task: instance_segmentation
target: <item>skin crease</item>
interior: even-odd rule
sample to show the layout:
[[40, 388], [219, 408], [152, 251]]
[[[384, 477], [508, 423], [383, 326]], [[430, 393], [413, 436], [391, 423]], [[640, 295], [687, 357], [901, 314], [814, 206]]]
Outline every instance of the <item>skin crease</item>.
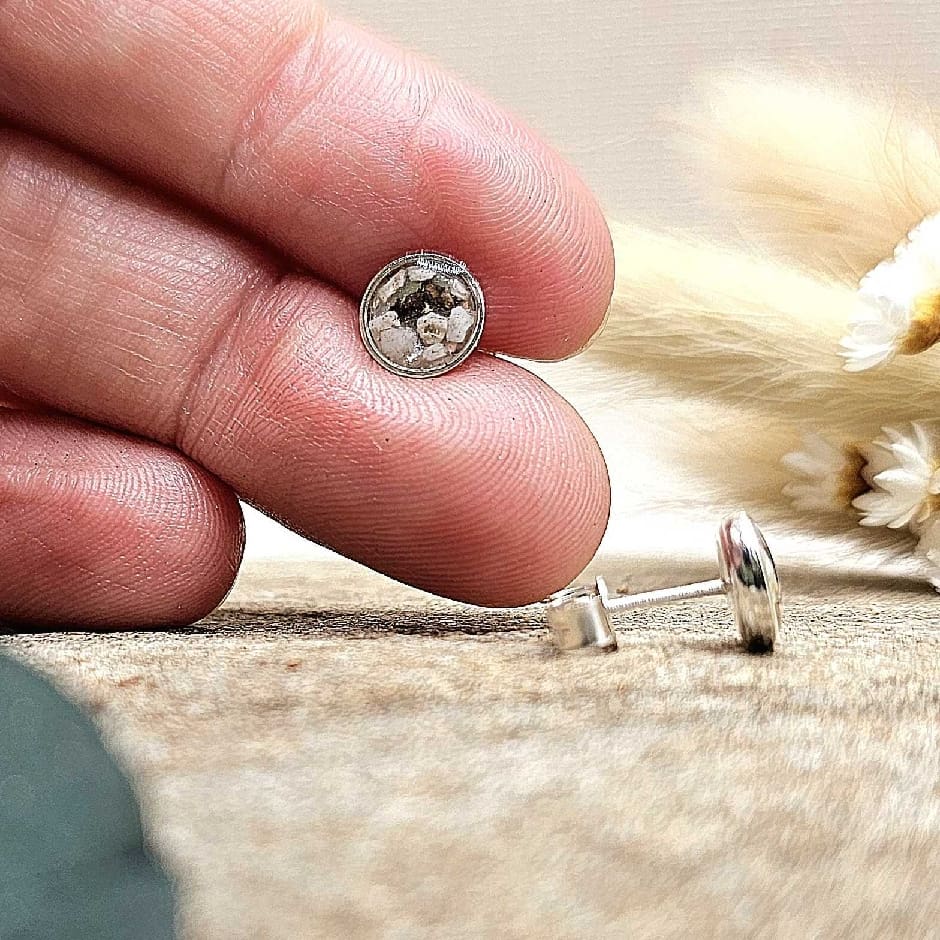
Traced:
[[[452, 373], [426, 382], [393, 377], [369, 359], [356, 333], [357, 293], [384, 262], [415, 247], [435, 247], [467, 260], [488, 298], [484, 347], [532, 358], [561, 358], [582, 347], [603, 320], [612, 287], [612, 248], [603, 216], [577, 175], [527, 129], [432, 67], [307, 4], [244, 3], [235, 22], [228, 4], [209, 2], [126, 3], [5, 1], [0, 9], [0, 129], [0, 383], [11, 395], [158, 442], [151, 453], [209, 470], [192, 488], [219, 509], [206, 536], [231, 547], [240, 539], [240, 520], [223, 510], [233, 491], [313, 539], [402, 580], [456, 599], [497, 606], [531, 603], [565, 584], [588, 562], [603, 533], [610, 503], [606, 467], [590, 433], [570, 407], [535, 377], [510, 363], [479, 353]], [[135, 585], [131, 607], [117, 607], [104, 575], [90, 580], [84, 620], [104, 624], [117, 608], [128, 623], [180, 622], [178, 610], [152, 578]], [[66, 531], [76, 550], [55, 553], [55, 573], [74, 578], [81, 545], [134, 509], [117, 486], [84, 507]], [[201, 551], [185, 558], [187, 616], [199, 616], [232, 578], [231, 553]], [[55, 621], [39, 592], [0, 584], [0, 616]], [[54, 526], [62, 505], [44, 501], [32, 481], [29, 496], [41, 509], [13, 516], [6, 525]], [[150, 505], [167, 496], [153, 475], [122, 462], [138, 493], [151, 486]], [[13, 466], [30, 450], [28, 424], [0, 452]], [[181, 553], [153, 556], [168, 585], [183, 582], [161, 564]], [[37, 583], [47, 583], [50, 562], [35, 567]], [[27, 506], [14, 492], [6, 480], [10, 505]], [[137, 439], [97, 430], [122, 445]]]

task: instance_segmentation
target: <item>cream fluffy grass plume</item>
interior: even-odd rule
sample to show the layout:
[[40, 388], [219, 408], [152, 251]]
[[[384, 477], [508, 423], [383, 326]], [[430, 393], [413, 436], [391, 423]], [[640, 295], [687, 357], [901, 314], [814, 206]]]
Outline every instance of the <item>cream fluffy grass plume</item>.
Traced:
[[703, 116], [688, 122], [692, 145], [708, 162], [710, 173], [726, 193], [737, 194], [734, 207], [744, 228], [779, 254], [808, 269], [838, 278], [854, 287], [865, 274], [890, 255], [899, 241], [926, 217], [940, 208], [940, 155], [930, 107], [896, 93], [874, 92], [864, 95], [835, 86], [801, 84], [772, 77], [744, 76], [702, 82]]
[[710, 81], [705, 87], [705, 105], [684, 128], [693, 153], [704, 158], [752, 250], [747, 252], [674, 233], [656, 233], [616, 223], [612, 225], [618, 268], [615, 292], [607, 324], [588, 353], [614, 395], [657, 396], [693, 412], [677, 454], [683, 481], [717, 503], [721, 498], [757, 500], [766, 512], [789, 512], [795, 525], [851, 528], [859, 535], [892, 529], [908, 533], [910, 547], [934, 565], [940, 561], [940, 440], [937, 386], [940, 352], [929, 349], [940, 335], [940, 218], [940, 153], [931, 125], [917, 120], [915, 109], [839, 91], [750, 76]]

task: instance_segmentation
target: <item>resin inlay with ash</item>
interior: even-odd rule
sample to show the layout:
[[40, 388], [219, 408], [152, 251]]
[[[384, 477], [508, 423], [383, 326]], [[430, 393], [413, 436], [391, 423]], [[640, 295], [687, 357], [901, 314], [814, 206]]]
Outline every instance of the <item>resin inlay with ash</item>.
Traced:
[[483, 295], [479, 285], [463, 263], [446, 255], [430, 252], [418, 252], [393, 261], [377, 274], [365, 292], [360, 311], [360, 323], [364, 341], [372, 356], [392, 371], [403, 375], [426, 376], [440, 374], [458, 365], [475, 347], [482, 331], [484, 311]]

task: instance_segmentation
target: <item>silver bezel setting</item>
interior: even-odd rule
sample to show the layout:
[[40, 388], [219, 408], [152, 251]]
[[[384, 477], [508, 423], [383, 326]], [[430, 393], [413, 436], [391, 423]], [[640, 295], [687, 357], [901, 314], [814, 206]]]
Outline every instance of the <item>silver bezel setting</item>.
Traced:
[[[362, 340], [371, 357], [389, 371], [400, 376], [412, 378], [429, 378], [441, 375], [459, 366], [477, 348], [483, 331], [485, 316], [485, 304], [482, 288], [465, 263], [444, 253], [428, 250], [421, 250], [405, 254], [391, 261], [376, 273], [364, 291], [360, 304], [359, 327]], [[387, 357], [379, 348], [369, 329], [369, 322], [373, 315], [374, 301], [378, 290], [385, 281], [404, 268], [419, 264], [438, 275], [460, 279], [467, 289], [473, 302], [476, 321], [470, 334], [460, 350], [436, 365], [425, 364], [417, 366], [411, 366], [399, 363]]]
[[782, 597], [779, 579], [773, 557], [761, 530], [747, 514], [741, 511], [724, 519], [719, 529], [718, 554], [720, 575], [726, 586], [732, 610], [743, 642], [748, 649], [768, 652], [781, 644]]

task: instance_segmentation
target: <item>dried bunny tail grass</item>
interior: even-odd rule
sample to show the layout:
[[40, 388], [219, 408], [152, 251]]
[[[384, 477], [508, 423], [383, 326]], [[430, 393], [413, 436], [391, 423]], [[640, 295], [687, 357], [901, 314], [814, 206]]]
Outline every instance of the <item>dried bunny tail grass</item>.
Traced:
[[743, 407], [778, 427], [816, 426], [826, 431], [865, 436], [875, 427], [937, 413], [936, 375], [940, 369], [940, 356], [929, 354], [897, 360], [886, 369], [854, 376], [844, 372], [836, 349], [854, 302], [854, 291], [843, 285], [813, 277], [791, 267], [729, 249], [659, 234], [612, 222], [618, 276], [607, 322], [587, 356], [620, 374], [618, 384], [632, 395], [658, 389], [726, 407]]
[[[793, 474], [781, 457], [802, 445], [801, 431], [816, 426], [812, 421], [799, 428], [742, 404], [729, 405], [673, 392], [668, 384], [633, 383], [625, 369], [589, 355], [566, 362], [538, 365], [538, 371], [561, 391], [586, 418], [598, 439], [609, 465], [613, 491], [612, 517], [607, 539], [609, 549], [647, 552], [650, 530], [680, 547], [694, 525], [706, 524], [741, 506], [752, 512], [773, 539], [773, 547], [788, 564], [788, 582], [796, 571], [808, 572], [822, 565], [840, 565], [845, 572], [916, 575], [923, 564], [913, 558], [914, 543], [907, 533], [881, 528], [863, 528], [858, 525], [858, 513], [794, 510], [789, 487]], [[834, 434], [835, 443], [852, 444], [851, 440]], [[607, 388], [606, 401], [598, 396], [597, 388]], [[875, 425], [867, 430], [868, 439], [879, 430]]]
[[924, 217], [940, 208], [940, 155], [928, 112], [925, 122], [917, 120], [914, 103], [862, 98], [834, 88], [813, 87], [775, 78], [741, 76], [714, 78], [703, 83], [704, 109], [684, 122], [692, 145], [706, 159], [715, 174], [742, 197], [734, 208], [748, 230], [805, 265], [852, 283], [890, 253], [898, 241]]
[[540, 375], [562, 393], [588, 422], [600, 444], [609, 467], [613, 490], [613, 517], [629, 520], [650, 512], [710, 519], [740, 506], [759, 508], [764, 521], [791, 515], [790, 502], [783, 491], [791, 476], [779, 459], [799, 443], [799, 434], [785, 424], [768, 420], [766, 415], [738, 403], [730, 406], [690, 396], [665, 383], [658, 385], [634, 376], [610, 360], [587, 354], [570, 361], [535, 366]]

